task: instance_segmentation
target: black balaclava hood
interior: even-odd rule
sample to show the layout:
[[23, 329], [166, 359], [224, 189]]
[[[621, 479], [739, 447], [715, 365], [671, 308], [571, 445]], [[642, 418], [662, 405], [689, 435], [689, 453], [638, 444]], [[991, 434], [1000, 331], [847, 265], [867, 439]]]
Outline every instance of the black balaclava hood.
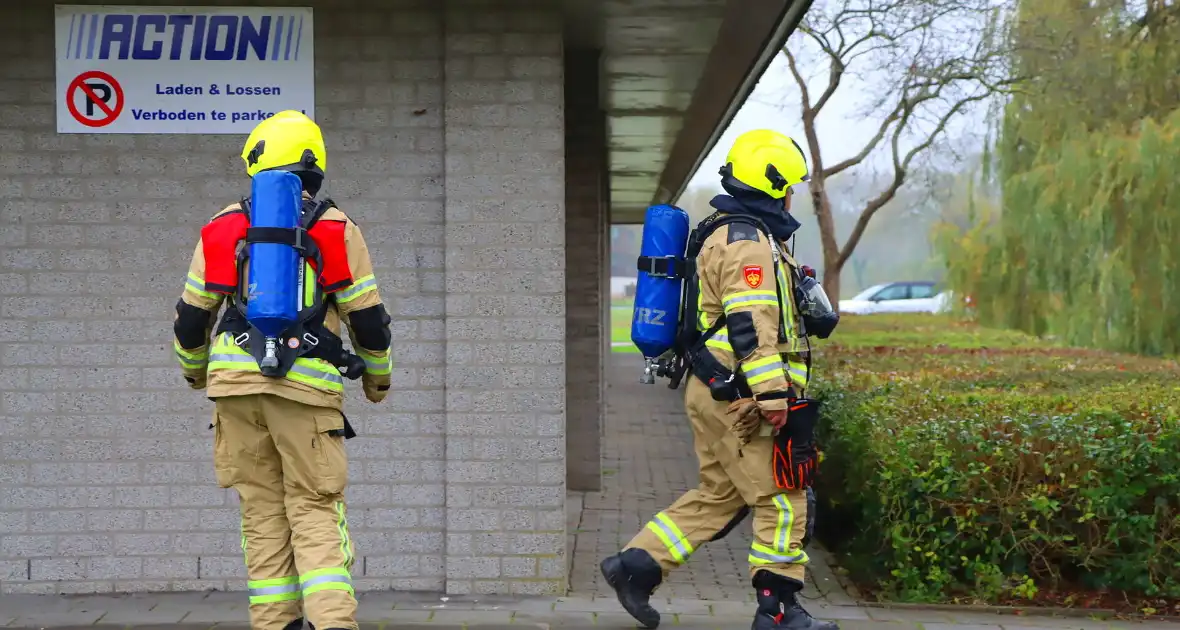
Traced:
[[720, 211], [732, 214], [745, 214], [753, 216], [764, 222], [774, 237], [785, 242], [802, 226], [783, 206], [783, 200], [773, 198], [761, 191], [731, 185], [723, 180], [721, 185], [729, 195], [717, 195], [710, 201], [710, 205]]
[[309, 171], [298, 171], [294, 173], [300, 178], [304, 190], [313, 198], [317, 195], [322, 185], [324, 178], [322, 174]]

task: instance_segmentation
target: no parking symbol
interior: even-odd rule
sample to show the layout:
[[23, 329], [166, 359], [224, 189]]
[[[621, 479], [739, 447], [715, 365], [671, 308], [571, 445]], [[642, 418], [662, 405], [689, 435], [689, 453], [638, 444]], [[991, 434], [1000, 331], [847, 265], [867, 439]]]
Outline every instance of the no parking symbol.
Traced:
[[88, 127], [97, 128], [111, 124], [117, 119], [124, 107], [124, 94], [121, 86], [112, 76], [102, 71], [92, 70], [81, 74], [72, 80], [67, 88], [65, 97], [70, 114], [79, 123]]

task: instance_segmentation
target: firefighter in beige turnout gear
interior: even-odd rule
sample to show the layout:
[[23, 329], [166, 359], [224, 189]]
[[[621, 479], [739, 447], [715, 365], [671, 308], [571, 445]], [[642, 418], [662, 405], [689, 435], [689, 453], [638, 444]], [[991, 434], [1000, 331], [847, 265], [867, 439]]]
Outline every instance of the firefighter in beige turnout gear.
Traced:
[[[187, 382], [216, 402], [212, 423], [216, 479], [221, 487], [237, 489], [240, 497], [242, 546], [248, 577], [251, 627], [267, 630], [302, 627], [305, 618], [320, 629], [357, 630], [356, 601], [350, 574], [355, 558], [343, 492], [347, 484], [347, 459], [343, 440], [355, 434], [342, 412], [344, 367], [336, 359], [347, 355], [340, 344], [341, 325], [347, 326], [355, 354], [364, 361], [362, 380], [365, 397], [376, 404], [388, 395], [391, 370], [389, 319], [378, 293], [368, 250], [358, 227], [331, 202], [312, 202], [323, 178], [326, 156], [320, 130], [310, 119], [296, 112], [283, 112], [257, 125], [242, 153], [249, 175], [274, 167], [298, 174], [304, 185], [304, 213], [317, 212], [320, 218], [308, 232], [323, 254], [323, 320], [311, 328], [324, 350], [299, 357], [282, 378], [263, 375], [254, 357], [238, 344], [246, 325], [233, 304], [235, 287], [225, 285], [238, 275], [232, 253], [239, 247], [250, 216], [237, 203], [221, 211], [203, 228], [177, 309], [175, 351]], [[229, 303], [215, 331], [213, 325], [220, 308]]]
[[[837, 624], [817, 621], [801, 608], [796, 596], [803, 586], [808, 555], [802, 547], [808, 508], [806, 494], [817, 460], [800, 449], [807, 437], [797, 437], [793, 448], [780, 438], [808, 432], [810, 420], [800, 404], [809, 381], [808, 347], [802, 314], [795, 298], [800, 268], [787, 252], [787, 238], [800, 226], [789, 213], [790, 186], [807, 180], [807, 166], [801, 151], [791, 138], [766, 130], [757, 130], [738, 137], [721, 171], [723, 187], [730, 195], [718, 195], [710, 204], [719, 211], [700, 225], [724, 218], [703, 241], [695, 260], [696, 282], [684, 299], [696, 302], [695, 327], [703, 341], [686, 383], [685, 402], [699, 461], [700, 484], [657, 515], [619, 553], [602, 561], [603, 575], [617, 592], [621, 604], [646, 627], [656, 628], [661, 618], [649, 598], [669, 572], [685, 563], [700, 546], [723, 535], [752, 508], [753, 538], [748, 554], [751, 578], [759, 600], [754, 629], [835, 630]], [[742, 392], [727, 396], [713, 395], [726, 381], [724, 372], [733, 375]], [[715, 378], [708, 372], [709, 356], [718, 371]], [[757, 220], [731, 220], [737, 215]]]

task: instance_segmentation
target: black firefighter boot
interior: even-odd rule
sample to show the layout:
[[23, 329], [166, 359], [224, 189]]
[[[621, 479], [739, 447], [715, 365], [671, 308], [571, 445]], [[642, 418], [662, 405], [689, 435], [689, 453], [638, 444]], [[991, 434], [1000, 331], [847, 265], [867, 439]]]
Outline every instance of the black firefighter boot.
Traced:
[[837, 623], [815, 620], [799, 603], [797, 595], [803, 586], [797, 582], [766, 571], [760, 571], [754, 576], [753, 585], [757, 592], [758, 606], [751, 630], [839, 630]]
[[662, 571], [658, 563], [645, 550], [633, 548], [605, 558], [600, 565], [602, 574], [608, 583], [615, 591], [619, 601], [626, 611], [645, 627], [651, 629], [657, 628], [660, 622], [660, 614], [650, 604], [650, 597], [662, 581]]

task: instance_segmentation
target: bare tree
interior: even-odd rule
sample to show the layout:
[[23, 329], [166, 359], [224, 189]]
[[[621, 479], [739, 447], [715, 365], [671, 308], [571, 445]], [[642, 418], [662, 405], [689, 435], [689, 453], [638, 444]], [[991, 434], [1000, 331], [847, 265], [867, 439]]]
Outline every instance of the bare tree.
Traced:
[[[810, 153], [812, 179], [809, 189], [820, 230], [824, 259], [824, 287], [834, 302], [840, 294], [840, 275], [874, 215], [899, 193], [918, 158], [940, 139], [954, 120], [973, 105], [1003, 93], [1013, 84], [1001, 18], [1005, 15], [997, 0], [819, 0], [798, 29], [803, 36], [782, 50], [800, 94], [802, 124]], [[863, 114], [881, 121], [875, 132], [852, 157], [827, 165], [817, 131], [817, 117], [849, 77], [882, 84]], [[892, 171], [883, 189], [863, 203], [850, 235], [842, 246], [838, 242], [827, 181], [868, 159], [884, 142]], [[815, 97], [801, 69], [800, 55], [809, 48], [820, 58], [817, 67], [827, 66], [827, 82]]]

